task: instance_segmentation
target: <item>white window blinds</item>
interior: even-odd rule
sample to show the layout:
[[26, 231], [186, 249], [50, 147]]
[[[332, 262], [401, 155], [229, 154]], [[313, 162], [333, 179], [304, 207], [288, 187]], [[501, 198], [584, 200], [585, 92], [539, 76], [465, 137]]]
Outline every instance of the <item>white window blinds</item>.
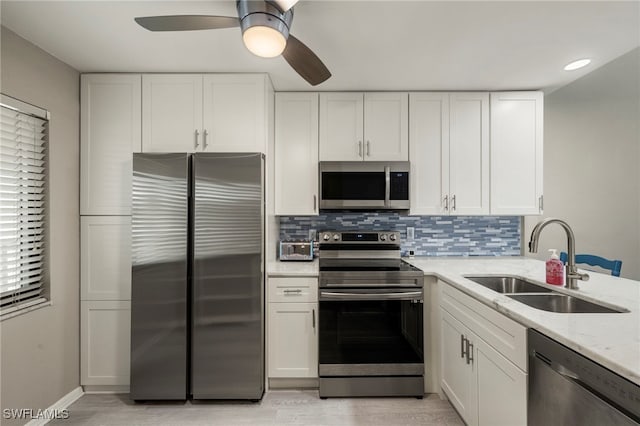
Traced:
[[[40, 298], [43, 293], [43, 279], [45, 268], [45, 226], [46, 164], [47, 157], [48, 123], [46, 111], [38, 110], [43, 112], [42, 117], [33, 113], [37, 108], [15, 101], [10, 104], [4, 95], [0, 104], [0, 312], [12, 311], [19, 305]], [[28, 108], [16, 108], [11, 104], [23, 105]]]

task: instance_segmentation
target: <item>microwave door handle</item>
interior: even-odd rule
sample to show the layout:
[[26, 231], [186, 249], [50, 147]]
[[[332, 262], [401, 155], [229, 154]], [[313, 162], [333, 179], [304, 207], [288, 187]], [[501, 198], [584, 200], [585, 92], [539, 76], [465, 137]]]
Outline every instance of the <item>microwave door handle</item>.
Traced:
[[385, 174], [385, 195], [384, 206], [389, 208], [390, 204], [390, 168], [389, 166], [385, 166], [384, 170]]

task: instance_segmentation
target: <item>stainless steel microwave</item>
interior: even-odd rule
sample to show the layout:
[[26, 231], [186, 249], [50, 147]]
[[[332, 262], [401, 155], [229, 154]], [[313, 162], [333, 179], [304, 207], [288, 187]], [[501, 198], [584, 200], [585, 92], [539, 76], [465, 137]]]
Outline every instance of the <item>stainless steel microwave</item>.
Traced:
[[344, 209], [377, 210], [381, 209], [396, 210], [406, 210], [410, 208], [409, 189], [409, 182], [410, 162], [371, 162], [358, 161], [354, 162], [319, 162], [319, 177], [320, 209]]

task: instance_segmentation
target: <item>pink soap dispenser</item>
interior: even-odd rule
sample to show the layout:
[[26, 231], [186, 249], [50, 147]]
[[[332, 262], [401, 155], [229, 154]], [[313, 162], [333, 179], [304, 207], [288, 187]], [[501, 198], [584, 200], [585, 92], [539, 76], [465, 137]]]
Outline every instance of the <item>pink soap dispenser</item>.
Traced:
[[556, 248], [547, 250], [552, 253], [546, 264], [546, 283], [554, 285], [564, 285], [564, 265], [562, 261], [558, 257]]

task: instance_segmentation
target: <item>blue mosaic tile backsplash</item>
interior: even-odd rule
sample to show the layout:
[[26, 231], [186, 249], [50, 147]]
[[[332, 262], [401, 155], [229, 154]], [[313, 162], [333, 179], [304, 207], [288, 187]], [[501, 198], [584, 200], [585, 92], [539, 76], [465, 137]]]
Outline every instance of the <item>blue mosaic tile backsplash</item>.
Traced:
[[[521, 252], [521, 218], [516, 216], [408, 216], [393, 212], [357, 213], [344, 213], [323, 213], [318, 216], [280, 217], [280, 239], [308, 239], [309, 230], [335, 230], [340, 231], [389, 230], [400, 231], [402, 238], [401, 252], [403, 256], [407, 255], [409, 250], [414, 250], [416, 256], [519, 256]], [[411, 242], [407, 238], [407, 227], [414, 227], [414, 238]]]

